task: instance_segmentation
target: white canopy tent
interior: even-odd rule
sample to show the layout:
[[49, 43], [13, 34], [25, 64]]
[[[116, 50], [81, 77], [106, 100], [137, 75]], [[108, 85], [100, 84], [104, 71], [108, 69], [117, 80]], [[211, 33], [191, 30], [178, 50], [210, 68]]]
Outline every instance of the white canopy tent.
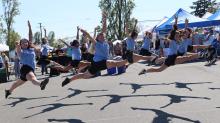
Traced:
[[9, 46], [5, 44], [0, 44], [0, 52], [7, 51], [9, 51]]

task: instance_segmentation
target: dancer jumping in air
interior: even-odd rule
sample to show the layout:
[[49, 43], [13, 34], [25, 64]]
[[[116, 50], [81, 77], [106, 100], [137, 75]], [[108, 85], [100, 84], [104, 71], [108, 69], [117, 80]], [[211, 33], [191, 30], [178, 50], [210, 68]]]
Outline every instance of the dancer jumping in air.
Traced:
[[40, 50], [41, 49], [37, 49], [32, 43], [32, 31], [31, 26], [29, 21], [28, 20], [29, 34], [29, 40], [25, 39], [21, 39], [20, 42], [16, 42], [16, 51], [18, 55], [20, 58], [20, 62], [22, 65], [20, 71], [20, 79], [19, 79], [14, 83], [12, 85], [9, 90], [5, 90], [5, 98], [6, 98], [10, 95], [11, 95], [14, 90], [15, 89], [28, 81], [30, 81], [35, 85], [40, 86], [41, 90], [44, 90], [46, 86], [49, 81], [49, 79], [48, 78], [44, 80], [41, 82], [38, 80], [37, 79], [34, 73], [35, 69], [35, 56], [36, 58], [35, 52], [36, 50]]

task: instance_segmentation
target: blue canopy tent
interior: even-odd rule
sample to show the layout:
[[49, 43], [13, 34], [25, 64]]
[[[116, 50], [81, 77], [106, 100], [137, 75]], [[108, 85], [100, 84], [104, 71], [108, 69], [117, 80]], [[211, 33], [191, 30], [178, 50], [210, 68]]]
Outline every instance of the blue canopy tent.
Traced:
[[220, 20], [220, 8], [219, 10], [214, 13], [214, 14], [207, 18], [210, 20]]
[[210, 20], [197, 17], [180, 8], [175, 14], [160, 26], [156, 28], [157, 32], [159, 32], [159, 34], [168, 32], [168, 31], [172, 29], [173, 24], [175, 20], [175, 15], [178, 16], [178, 28], [180, 28], [180, 29], [185, 27], [185, 19], [187, 18], [189, 20], [188, 27], [202, 27], [213, 26], [220, 25], [220, 20]]

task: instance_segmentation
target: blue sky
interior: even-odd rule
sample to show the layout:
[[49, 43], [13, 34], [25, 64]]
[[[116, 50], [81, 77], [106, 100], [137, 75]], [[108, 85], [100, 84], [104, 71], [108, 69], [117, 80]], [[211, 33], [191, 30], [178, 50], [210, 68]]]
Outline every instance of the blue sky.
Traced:
[[[84, 28], [90, 32], [93, 31], [94, 27], [100, 24], [101, 12], [98, 6], [99, 0], [19, 0], [20, 4], [20, 14], [15, 19], [15, 23], [13, 26], [18, 33], [23, 37], [27, 37], [28, 30], [27, 27], [27, 20], [31, 20], [30, 21], [32, 25], [33, 32], [39, 31], [39, 22], [41, 22], [44, 27], [49, 31], [55, 31], [56, 38], [66, 37], [70, 37], [76, 35], [76, 26], [78, 25]], [[136, 6], [133, 12], [132, 17], [136, 17], [139, 21], [146, 20], [151, 20], [157, 19], [155, 20], [161, 19], [165, 16], [171, 17], [180, 7], [190, 12], [192, 10], [189, 8], [195, 0], [139, 0], [135, 0]], [[0, 13], [1, 15], [3, 10], [1, 10]]]

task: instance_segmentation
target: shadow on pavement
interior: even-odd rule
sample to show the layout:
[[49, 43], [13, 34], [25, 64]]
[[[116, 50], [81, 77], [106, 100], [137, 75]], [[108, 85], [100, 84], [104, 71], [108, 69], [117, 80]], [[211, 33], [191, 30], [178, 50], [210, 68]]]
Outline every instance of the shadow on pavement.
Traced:
[[48, 97], [44, 97], [32, 98], [18, 97], [11, 97], [8, 99], [15, 99], [19, 100], [5, 105], [3, 106], [8, 106], [6, 105], [13, 107], [14, 107], [18, 104], [23, 102], [32, 100], [45, 99], [50, 98], [57, 97], [59, 96], [52, 96]]
[[87, 96], [88, 98], [101, 97], [108, 97], [110, 98], [109, 102], [100, 109], [101, 110], [103, 110], [108, 106], [114, 103], [118, 103], [120, 102], [122, 98], [138, 97], [143, 97], [158, 96], [165, 96], [169, 98], [170, 98], [170, 102], [167, 104], [159, 108], [164, 108], [169, 106], [174, 103], [180, 103], [187, 100], [182, 100], [185, 98], [199, 99], [203, 99], [210, 100], [210, 98], [205, 97], [201, 97], [185, 96], [181, 96], [170, 94], [151, 94], [149, 95], [126, 95], [122, 96], [118, 95], [105, 95], [91, 96]]
[[48, 119], [48, 122], [61, 122], [74, 123], [86, 123], [78, 119]]
[[210, 84], [214, 82], [203, 82], [191, 83], [187, 83], [177, 82], [173, 82], [175, 83], [170, 83], [170, 85], [173, 84], [177, 87], [175, 88], [180, 88], [180, 89], [184, 88], [190, 90], [188, 91], [192, 91], [193, 90], [189, 87], [187, 86], [190, 85], [197, 85], [206, 84]]
[[208, 88], [211, 90], [220, 90], [220, 88]]
[[74, 92], [73, 93], [68, 95], [68, 96], [65, 97], [58, 100], [56, 101], [59, 101], [69, 98], [76, 96], [82, 93], [93, 92], [98, 92], [109, 91], [107, 90], [82, 90], [69, 88], [67, 89]]
[[150, 86], [163, 85], [170, 85], [165, 83], [155, 84], [143, 84], [129, 83], [120, 83], [120, 85], [130, 85], [133, 90], [132, 94], [133, 93], [134, 93], [139, 89], [140, 89], [144, 86]]
[[72, 104], [67, 104], [58, 103], [54, 103], [50, 104], [42, 105], [38, 106], [26, 108], [29, 109], [40, 108], [41, 107], [50, 106], [44, 109], [40, 112], [26, 117], [24, 117], [24, 119], [32, 117], [38, 115], [48, 112], [58, 109], [62, 107], [74, 106], [81, 105], [93, 105], [93, 103], [86, 103]]
[[172, 114], [170, 114], [161, 110], [154, 109], [142, 108], [131, 107], [132, 110], [136, 110], [151, 111], [153, 112], [158, 116], [154, 117], [154, 118], [152, 122], [153, 123], [169, 123], [172, 121], [170, 120], [174, 118], [178, 119], [194, 123], [200, 123], [200, 121], [198, 120], [194, 120], [187, 118], [179, 116]]
[[132, 94], [133, 93], [134, 93], [139, 89], [140, 89], [144, 86], [155, 86], [160, 85], [158, 86], [163, 85], [171, 85], [173, 84], [177, 87], [175, 88], [180, 88], [180, 89], [184, 88], [190, 90], [188, 91], [192, 91], [193, 90], [189, 87], [187, 86], [189, 85], [193, 85], [198, 84], [196, 85], [201, 84], [209, 84], [213, 82], [205, 82], [191, 83], [184, 83], [178, 82], [174, 82], [172, 83], [166, 83], [152, 84], [143, 84], [129, 83], [120, 83], [120, 85], [130, 85], [133, 90]]

